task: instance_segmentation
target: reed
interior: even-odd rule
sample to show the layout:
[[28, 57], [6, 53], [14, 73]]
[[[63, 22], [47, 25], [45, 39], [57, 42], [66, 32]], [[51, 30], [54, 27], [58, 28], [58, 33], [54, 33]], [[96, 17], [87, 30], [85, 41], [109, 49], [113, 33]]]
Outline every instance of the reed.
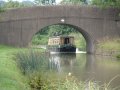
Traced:
[[39, 71], [43, 71], [47, 69], [48, 67], [48, 60], [44, 53], [42, 53], [39, 51], [29, 50], [31, 51], [21, 52], [23, 51], [20, 52], [16, 55], [17, 59], [16, 58], [18, 66], [21, 70], [23, 72], [21, 73], [28, 74], [38, 71], [39, 73]]

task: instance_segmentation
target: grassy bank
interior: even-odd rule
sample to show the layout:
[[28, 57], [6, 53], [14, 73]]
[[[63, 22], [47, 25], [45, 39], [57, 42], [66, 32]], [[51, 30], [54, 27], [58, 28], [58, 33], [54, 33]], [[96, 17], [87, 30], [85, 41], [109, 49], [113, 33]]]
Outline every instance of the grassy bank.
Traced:
[[25, 78], [21, 73], [18, 67], [17, 66], [16, 61], [13, 60], [14, 56], [13, 54], [14, 54], [20, 50], [20, 49], [10, 47], [6, 46], [0, 45], [0, 90], [29, 90], [28, 87], [30, 86], [28, 86]]
[[99, 44], [98, 43], [98, 48], [100, 48], [106, 50], [116, 50], [120, 51], [120, 38], [112, 38], [114, 39], [105, 38], [105, 39], [98, 42]]
[[120, 56], [120, 38], [116, 38], [108, 39], [110, 38], [105, 38], [105, 39], [98, 41], [97, 48], [97, 52], [101, 51], [99, 52], [106, 55], [115, 55], [118, 59]]

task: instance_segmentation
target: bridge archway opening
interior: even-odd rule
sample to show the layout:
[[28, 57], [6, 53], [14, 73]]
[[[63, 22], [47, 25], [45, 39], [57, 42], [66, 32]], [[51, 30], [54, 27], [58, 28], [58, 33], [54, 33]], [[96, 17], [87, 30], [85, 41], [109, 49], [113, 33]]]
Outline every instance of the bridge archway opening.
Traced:
[[54, 24], [46, 26], [40, 29], [35, 33], [34, 34], [31, 41], [31, 45], [47, 45], [48, 43], [48, 38], [52, 36], [67, 35], [74, 36], [75, 38], [75, 44], [78, 49], [82, 51], [86, 51], [88, 53], [94, 53], [94, 47], [91, 36], [84, 30], [77, 26], [68, 24], [63, 24], [59, 23], [61, 24]]

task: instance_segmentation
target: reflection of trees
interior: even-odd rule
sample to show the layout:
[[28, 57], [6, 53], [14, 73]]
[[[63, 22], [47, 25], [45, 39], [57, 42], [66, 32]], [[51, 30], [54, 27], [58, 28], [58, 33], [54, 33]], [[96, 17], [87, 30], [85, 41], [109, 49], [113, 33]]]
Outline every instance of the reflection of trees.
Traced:
[[59, 57], [56, 55], [51, 55], [51, 57], [49, 59], [49, 68], [53, 70], [57, 70], [59, 73], [61, 70], [60, 61], [60, 57]]
[[[63, 53], [65, 54], [52, 54], [49, 59], [49, 67], [51, 70], [55, 70], [59, 72], [61, 72], [62, 68], [65, 66], [73, 67], [71, 66], [73, 66], [73, 62], [75, 59], [75, 54], [67, 54]], [[62, 66], [62, 67], [61, 68], [61, 66]]]

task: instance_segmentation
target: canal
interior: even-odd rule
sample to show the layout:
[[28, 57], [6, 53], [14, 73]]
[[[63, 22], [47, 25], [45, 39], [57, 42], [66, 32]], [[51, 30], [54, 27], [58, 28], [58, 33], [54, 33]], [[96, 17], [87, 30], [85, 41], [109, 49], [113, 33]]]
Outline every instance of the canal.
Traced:
[[73, 76], [79, 80], [84, 81], [94, 81], [101, 85], [105, 83], [107, 83], [112, 82], [109, 84], [113, 87], [117, 87], [120, 86], [120, 61], [113, 57], [109, 56], [90, 55], [83, 53], [74, 54], [72, 53], [53, 53], [55, 54], [50, 54], [49, 57], [49, 69], [52, 70], [53, 70], [61, 76], [63, 75], [67, 75], [69, 73], [73, 75]]

